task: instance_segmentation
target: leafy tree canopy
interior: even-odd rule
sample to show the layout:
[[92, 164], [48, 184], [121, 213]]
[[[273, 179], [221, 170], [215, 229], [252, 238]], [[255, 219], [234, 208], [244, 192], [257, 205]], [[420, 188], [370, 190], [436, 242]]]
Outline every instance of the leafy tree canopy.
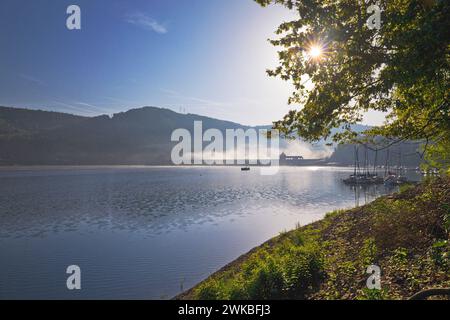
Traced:
[[[254, 0], [264, 7], [270, 4], [281, 4], [298, 13], [298, 19], [282, 23], [276, 32], [278, 38], [271, 41], [273, 45], [280, 47], [279, 56], [280, 65], [274, 70], [268, 70], [268, 75], [277, 76], [293, 83], [295, 89], [288, 103], [301, 105], [300, 110], [292, 110], [280, 121], [275, 123], [275, 127], [288, 136], [295, 133], [309, 141], [331, 136], [331, 128], [342, 127], [347, 131], [333, 135], [335, 141], [345, 141], [356, 136], [350, 129], [349, 125], [361, 121], [365, 111], [374, 110], [388, 113], [386, 124], [366, 132], [372, 136], [381, 135], [395, 141], [405, 139], [423, 139], [431, 142], [434, 151], [445, 159], [445, 149], [450, 153], [449, 67], [450, 51], [450, 1], [445, 0]], [[367, 22], [374, 12], [372, 4], [381, 8], [381, 24], [379, 29], [370, 27]]]

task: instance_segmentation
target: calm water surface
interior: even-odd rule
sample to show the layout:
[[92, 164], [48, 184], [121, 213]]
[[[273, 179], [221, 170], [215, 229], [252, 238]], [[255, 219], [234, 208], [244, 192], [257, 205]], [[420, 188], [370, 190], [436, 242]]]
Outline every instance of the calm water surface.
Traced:
[[[193, 168], [147, 167], [124, 167], [0, 169], [0, 298], [90, 299], [107, 298], [167, 299], [192, 286], [227, 263], [282, 231], [292, 229], [298, 223], [303, 225], [322, 218], [326, 212], [339, 208], [347, 208], [368, 202], [381, 195], [394, 191], [381, 186], [356, 190], [342, 184], [341, 180], [349, 174], [350, 168], [285, 167], [275, 176], [260, 176], [258, 168], [244, 173], [235, 167], [197, 167]], [[82, 291], [70, 291], [66, 289], [66, 267], [73, 264], [79, 265], [82, 271]]]

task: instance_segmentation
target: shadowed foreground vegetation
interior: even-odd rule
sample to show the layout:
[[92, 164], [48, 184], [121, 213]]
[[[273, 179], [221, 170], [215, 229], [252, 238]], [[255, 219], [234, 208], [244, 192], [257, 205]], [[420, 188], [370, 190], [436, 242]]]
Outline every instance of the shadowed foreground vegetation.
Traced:
[[[450, 287], [449, 257], [450, 207], [450, 178], [438, 178], [418, 185], [403, 187], [400, 193], [380, 198], [368, 205], [350, 210], [329, 213], [323, 220], [282, 234], [245, 254], [178, 298], [183, 299], [406, 299], [422, 289], [438, 287]], [[382, 271], [381, 280], [382, 290], [368, 290], [366, 284], [367, 279], [366, 268], [373, 264], [380, 266]]]

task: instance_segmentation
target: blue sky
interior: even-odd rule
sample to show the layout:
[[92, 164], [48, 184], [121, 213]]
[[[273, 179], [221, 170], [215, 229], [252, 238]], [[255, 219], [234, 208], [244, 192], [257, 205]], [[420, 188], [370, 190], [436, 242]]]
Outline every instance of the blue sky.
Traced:
[[[251, 125], [266, 124], [279, 119], [292, 107], [286, 104], [292, 88], [282, 80], [268, 77], [264, 70], [276, 66], [276, 50], [267, 41], [281, 22], [292, 17], [292, 13], [281, 7], [262, 8], [251, 0], [57, 0], [2, 0], [0, 4], [0, 105], [45, 109], [87, 115], [110, 114], [142, 106], [157, 106], [215, 117]], [[82, 30], [69, 31], [66, 27], [66, 8], [73, 3], [81, 7]], [[379, 122], [375, 115], [368, 123]]]

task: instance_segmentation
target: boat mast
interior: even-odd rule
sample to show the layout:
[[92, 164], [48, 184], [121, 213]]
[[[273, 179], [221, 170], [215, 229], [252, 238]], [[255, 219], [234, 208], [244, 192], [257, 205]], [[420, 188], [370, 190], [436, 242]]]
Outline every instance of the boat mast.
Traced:
[[374, 176], [377, 175], [376, 171], [376, 167], [378, 158], [378, 149], [375, 149], [375, 154], [374, 165], [374, 169], [373, 174]]
[[357, 170], [357, 174], [360, 175], [361, 171], [360, 169], [359, 154], [359, 146], [356, 150], [356, 156], [355, 158]]
[[368, 149], [367, 145], [364, 145], [365, 148], [364, 153], [364, 174], [367, 178], [369, 175], [369, 164], [368, 153]]

